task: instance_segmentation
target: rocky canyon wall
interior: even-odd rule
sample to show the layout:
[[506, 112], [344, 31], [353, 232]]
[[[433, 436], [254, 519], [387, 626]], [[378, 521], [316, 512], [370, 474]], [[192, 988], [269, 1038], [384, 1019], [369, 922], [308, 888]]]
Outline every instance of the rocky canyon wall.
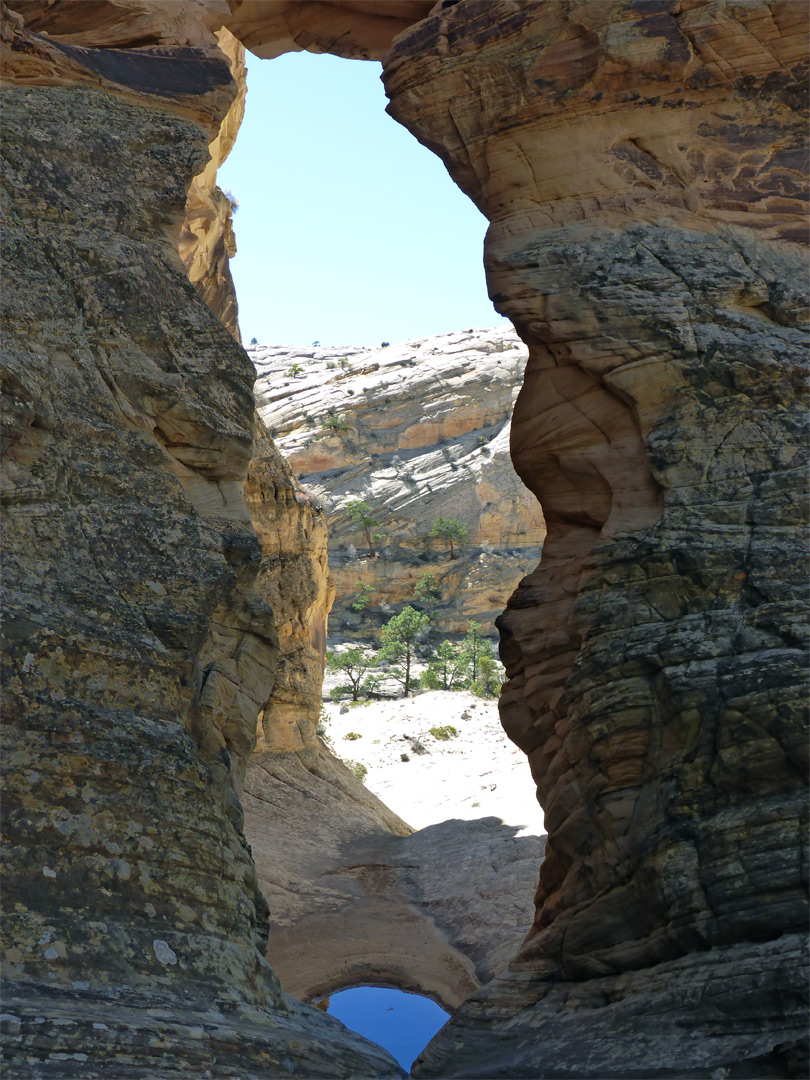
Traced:
[[[541, 502], [549, 531], [540, 567], [520, 583], [500, 623], [509, 681], [501, 704], [505, 728], [528, 755], [550, 830], [533, 929], [512, 965], [471, 996], [417, 1066], [425, 1077], [799, 1076], [806, 1067], [806, 698], [800, 526], [806, 435], [799, 387], [805, 314], [804, 4], [756, 0], [463, 0], [262, 4], [252, 0], [60, 2], [16, 0], [3, 22], [4, 230], [4, 813], [6, 1066], [18, 1076], [397, 1076], [386, 1054], [285, 995], [265, 959], [268, 913], [244, 834], [239, 793], [279, 814], [279, 791], [297, 784], [304, 806], [311, 776], [323, 782], [324, 807], [345, 778], [305, 767], [307, 737], [290, 677], [279, 747], [302, 745], [287, 770], [246, 768], [279, 665], [277, 621], [258, 591], [276, 589], [242, 495], [253, 448], [253, 372], [245, 354], [191, 285], [177, 249], [191, 182], [202, 173], [239, 90], [216, 36], [222, 28], [262, 56], [296, 48], [383, 59], [391, 112], [435, 152], [491, 222], [485, 256], [491, 295], [529, 347], [529, 363], [511, 427], [514, 465]], [[367, 805], [326, 836], [326, 858], [301, 834], [299, 869], [316, 908], [336, 867], [335, 911], [361, 893], [368, 912], [386, 892], [411, 913], [425, 898], [401, 865], [414, 857], [406, 827]], [[268, 546], [285, 544], [260, 454], [246, 490]], [[463, 904], [454, 930], [441, 972], [460, 966], [447, 998], [481, 981], [463, 958]], [[298, 887], [292, 871], [273, 880], [273, 847], [259, 874], [279, 913]], [[310, 648], [317, 651], [320, 584], [301, 588]], [[202, 282], [210, 265], [222, 266], [217, 243], [201, 258]], [[304, 513], [295, 528], [319, 530]]]
[[245, 354], [191, 285], [177, 249], [191, 180], [200, 174], [239, 89], [199, 5], [92, 5], [86, 26], [87, 5], [19, 5], [51, 37], [26, 29], [18, 12], [3, 12], [4, 353], [3, 357], [4, 643], [4, 1059], [9, 1075], [66, 1077], [310, 1075], [399, 1075], [392, 1058], [322, 1014], [286, 996], [265, 958], [269, 916], [242, 828], [241, 789], [261, 710], [271, 694], [279, 650], [274, 614], [255, 589], [262, 552], [241, 491], [253, 452], [253, 370]]
[[[413, 595], [422, 575], [434, 577], [439, 593], [430, 610], [436, 634], [464, 634], [471, 620], [481, 620], [490, 633], [510, 594], [539, 559], [546, 528], [537, 501], [516, 476], [509, 457], [510, 418], [527, 362], [526, 348], [509, 326], [490, 329], [461, 331], [372, 349], [259, 347], [247, 350], [256, 365], [259, 410], [296, 475], [329, 517], [329, 566], [337, 594], [328, 625], [333, 640], [378, 640], [380, 627], [407, 603], [426, 606]], [[378, 520], [373, 556], [363, 531], [346, 514], [347, 503], [365, 500]], [[447, 542], [429, 536], [438, 516], [459, 520], [468, 531], [451, 556]], [[368, 604], [361, 612], [352, 607], [362, 599]]]
[[[801, 386], [806, 318], [804, 101], [805, 9], [793, 3], [467, 3], [444, 6], [397, 40], [384, 68], [391, 113], [441, 156], [454, 178], [491, 220], [485, 256], [491, 294], [529, 346], [530, 361], [512, 423], [512, 452], [517, 470], [542, 503], [549, 531], [540, 568], [519, 585], [499, 623], [508, 678], [500, 709], [507, 731], [529, 755], [549, 833], [534, 929], [508, 974], [473, 997], [424, 1055], [420, 1076], [552, 1076], [706, 1075], [710, 1067], [785, 1075], [800, 1067], [804, 978], [795, 952], [806, 925], [806, 755], [802, 521], [806, 433]], [[715, 997], [727, 1021], [689, 1000]]]

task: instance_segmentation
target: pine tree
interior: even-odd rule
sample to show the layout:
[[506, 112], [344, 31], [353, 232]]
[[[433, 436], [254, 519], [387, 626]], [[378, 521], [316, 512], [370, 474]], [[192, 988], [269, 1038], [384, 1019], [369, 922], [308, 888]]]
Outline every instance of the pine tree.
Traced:
[[406, 606], [401, 613], [392, 617], [381, 630], [381, 647], [378, 655], [380, 660], [395, 664], [389, 674], [402, 683], [405, 697], [408, 697], [411, 689], [419, 686], [419, 679], [411, 674], [412, 665], [416, 655], [415, 650], [417, 641], [429, 624], [429, 619], [427, 615], [416, 611], [412, 606]]
[[414, 590], [414, 597], [425, 605], [428, 617], [432, 619], [432, 612], [436, 602], [441, 598], [441, 590], [436, 577], [425, 572], [421, 576]]
[[455, 544], [462, 542], [468, 531], [468, 526], [457, 520], [439, 516], [435, 520], [431, 529], [430, 536], [442, 539], [449, 543], [451, 559], [456, 559]]
[[347, 516], [364, 531], [369, 550], [369, 555], [373, 558], [376, 554], [373, 544], [371, 530], [377, 527], [379, 523], [370, 505], [363, 501], [352, 501], [347, 504], [346, 509]]

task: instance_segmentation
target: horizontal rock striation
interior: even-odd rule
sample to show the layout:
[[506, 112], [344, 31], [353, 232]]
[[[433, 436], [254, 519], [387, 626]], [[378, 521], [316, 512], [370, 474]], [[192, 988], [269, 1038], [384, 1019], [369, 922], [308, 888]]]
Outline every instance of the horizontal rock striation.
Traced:
[[279, 651], [273, 614], [253, 587], [262, 554], [241, 491], [253, 449], [253, 370], [246, 355], [192, 288], [173, 244], [184, 218], [186, 190], [236, 93], [228, 63], [213, 45], [124, 52], [61, 43], [30, 33], [13, 14], [4, 24], [4, 93], [3, 479], [5, 588], [3, 629], [4, 857], [4, 1068], [18, 1077], [156, 1076], [400, 1075], [391, 1057], [320, 1013], [286, 996], [265, 959], [268, 911], [244, 835], [238, 792], [254, 744], [258, 714], [270, 695]]
[[[260, 347], [248, 350], [256, 366], [260, 412], [302, 484], [324, 508], [330, 520], [330, 570], [338, 593], [330, 620], [330, 636], [338, 640], [373, 637], [397, 606], [414, 601], [414, 591], [422, 574], [435, 576], [441, 596], [430, 608], [436, 628], [445, 633], [465, 633], [471, 618], [491, 626], [513, 589], [538, 560], [546, 530], [537, 501], [517, 479], [509, 459], [509, 421], [527, 360], [526, 348], [510, 327], [456, 332], [375, 349]], [[364, 531], [345, 514], [351, 501], [367, 501], [379, 521], [372, 557]], [[468, 532], [451, 557], [447, 542], [429, 536], [438, 516], [454, 518], [464, 524]], [[362, 613], [352, 609], [364, 592], [368, 603]]]
[[[803, 365], [804, 255], [801, 71], [804, 12], [796, 4], [612, 3], [485, 4], [469, 0], [443, 8], [398, 39], [384, 69], [391, 113], [435, 151], [491, 221], [485, 251], [490, 292], [529, 346], [529, 362], [511, 426], [515, 468], [541, 501], [549, 532], [540, 566], [519, 585], [499, 623], [508, 678], [501, 705], [504, 727], [529, 756], [549, 834], [533, 931], [509, 973], [475, 995], [425, 1053], [419, 1076], [709, 1076], [714, 1068], [793, 1076], [802, 1055], [804, 975], [793, 964], [796, 934], [806, 928], [806, 668], [802, 599], [806, 578], [801, 541], [806, 429], [798, 378]], [[689, 996], [698, 985], [718, 994], [725, 1018], [703, 1026]], [[604, 1055], [591, 1042], [602, 1028], [610, 1034]], [[565, 999], [564, 1037], [553, 1033]], [[683, 1025], [695, 1034], [686, 1054]]]

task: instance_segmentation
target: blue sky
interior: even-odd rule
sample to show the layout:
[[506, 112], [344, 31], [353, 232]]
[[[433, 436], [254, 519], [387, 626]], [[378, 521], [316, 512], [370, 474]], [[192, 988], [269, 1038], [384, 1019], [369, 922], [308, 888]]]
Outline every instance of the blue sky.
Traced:
[[241, 204], [234, 218], [238, 252], [231, 266], [238, 294], [242, 340], [285, 344], [370, 345], [462, 329], [505, 324], [488, 300], [481, 254], [487, 220], [453, 183], [440, 160], [386, 114], [380, 64], [296, 52], [268, 61], [249, 56], [247, 112], [233, 151], [218, 175], [220, 186], [231, 191]]
[[337, 992], [330, 996], [328, 1011], [348, 1027], [386, 1048], [405, 1070], [409, 1071], [414, 1060], [430, 1040], [449, 1018], [449, 1014], [429, 998], [420, 995], [392, 989], [364, 986]]

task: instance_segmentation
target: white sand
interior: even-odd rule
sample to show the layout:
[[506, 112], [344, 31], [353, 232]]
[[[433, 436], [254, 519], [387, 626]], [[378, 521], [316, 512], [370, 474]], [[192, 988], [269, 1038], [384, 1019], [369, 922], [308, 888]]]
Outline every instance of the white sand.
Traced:
[[[349, 707], [341, 716], [340, 711], [347, 703], [324, 703], [329, 718], [326, 727], [334, 752], [341, 758], [360, 762], [368, 768], [365, 785], [414, 828], [422, 828], [451, 818], [470, 819], [493, 816], [522, 830], [517, 835], [543, 835], [543, 817], [525, 755], [508, 740], [500, 725], [496, 702], [480, 700], [468, 692], [431, 691], [406, 699], [364, 703]], [[458, 736], [442, 741], [430, 734], [431, 727], [455, 726]], [[428, 753], [418, 754], [407, 738], [417, 739]], [[354, 740], [345, 738], [349, 732], [362, 736]], [[400, 760], [404, 753], [410, 760]]]

